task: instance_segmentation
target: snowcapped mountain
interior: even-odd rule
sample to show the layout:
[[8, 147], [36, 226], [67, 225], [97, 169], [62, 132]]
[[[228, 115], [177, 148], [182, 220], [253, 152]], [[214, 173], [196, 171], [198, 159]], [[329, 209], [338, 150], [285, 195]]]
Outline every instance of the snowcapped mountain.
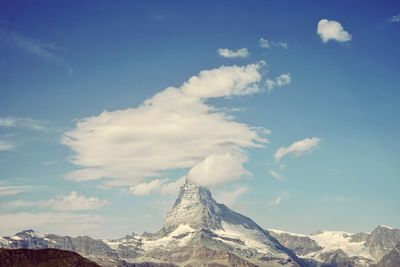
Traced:
[[[283, 246], [265, 230], [260, 227], [250, 219], [231, 210], [224, 205], [216, 202], [208, 189], [198, 186], [189, 180], [186, 180], [172, 209], [167, 215], [160, 231], [154, 234], [127, 237], [121, 240], [104, 240], [104, 242], [118, 251], [127, 247], [140, 252], [134, 259], [135, 262], [146, 262], [177, 263], [184, 265], [190, 264], [194, 265], [215, 263], [224, 266], [301, 266], [302, 262], [293, 252]], [[130, 261], [129, 257], [123, 260]]]
[[264, 230], [249, 218], [235, 212], [224, 205], [216, 202], [208, 189], [199, 186], [188, 180], [183, 185], [173, 208], [168, 213], [160, 230], [154, 234], [128, 235], [120, 239], [99, 240], [86, 236], [73, 237], [50, 234], [41, 234], [31, 230], [26, 230], [9, 237], [0, 238], [0, 247], [7, 248], [55, 248], [77, 252], [83, 256], [89, 258], [103, 266], [260, 266], [376, 266], [393, 267], [398, 261], [400, 242], [400, 230], [380, 226], [370, 233], [353, 233], [324, 231], [308, 235], [297, 234], [275, 230]]
[[310, 259], [315, 260], [317, 265], [328, 266], [381, 266], [380, 262], [384, 256], [388, 254], [393, 250], [392, 257], [395, 255], [395, 246], [400, 243], [400, 229], [395, 229], [385, 226], [380, 225], [374, 229], [371, 233], [351, 233], [339, 231], [321, 231], [307, 235], [292, 233], [270, 229], [269, 232], [273, 236], [285, 246], [294, 251], [300, 257], [304, 259]]

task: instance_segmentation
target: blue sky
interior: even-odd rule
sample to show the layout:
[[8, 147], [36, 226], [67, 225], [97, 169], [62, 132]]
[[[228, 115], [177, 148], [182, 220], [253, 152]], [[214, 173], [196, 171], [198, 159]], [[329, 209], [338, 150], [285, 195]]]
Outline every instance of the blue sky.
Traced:
[[[161, 227], [164, 215], [173, 203], [182, 177], [190, 176], [199, 183], [210, 187], [217, 199], [253, 219], [263, 227], [306, 233], [322, 229], [353, 231], [371, 231], [378, 223], [400, 228], [399, 202], [400, 148], [399, 104], [400, 6], [396, 1], [337, 1], [333, 2], [301, 1], [205, 1], [183, 5], [181, 1], [99, 1], [93, 2], [17, 1], [2, 1], [0, 5], [0, 202], [1, 234], [6, 235], [26, 228], [71, 235], [88, 234], [98, 237], [119, 237], [131, 232], [156, 231]], [[199, 82], [181, 86], [194, 75]], [[260, 38], [269, 41], [260, 47]]]

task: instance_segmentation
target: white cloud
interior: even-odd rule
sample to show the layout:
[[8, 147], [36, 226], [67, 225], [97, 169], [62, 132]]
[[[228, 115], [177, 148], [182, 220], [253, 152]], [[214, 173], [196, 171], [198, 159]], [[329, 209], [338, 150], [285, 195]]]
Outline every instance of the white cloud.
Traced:
[[259, 42], [259, 46], [262, 48], [269, 48], [271, 47], [271, 43], [266, 39], [262, 38], [260, 38]]
[[193, 76], [179, 88], [170, 87], [147, 100], [139, 107], [113, 111], [104, 111], [100, 115], [82, 119], [77, 122], [74, 129], [64, 134], [62, 142], [75, 152], [71, 162], [83, 168], [68, 173], [67, 178], [78, 181], [105, 178], [103, 186], [133, 186], [145, 181], [154, 179], [170, 170], [191, 168], [211, 155], [219, 155], [237, 153], [247, 148], [263, 147], [267, 142], [263, 129], [252, 127], [246, 124], [235, 121], [231, 116], [207, 103], [210, 98], [252, 94], [260, 91], [261, 77], [260, 69], [266, 64], [261, 62], [244, 66], [224, 66], [214, 69], [200, 72], [198, 76]]
[[146, 183], [141, 183], [134, 186], [130, 187], [130, 192], [134, 195], [139, 195], [139, 196], [143, 195], [147, 195], [154, 192], [159, 191], [160, 191], [161, 187], [163, 182], [161, 180], [157, 179]]
[[272, 46], [276, 47], [280, 47], [286, 49], [290, 48], [289, 47], [289, 44], [288, 46], [287, 42], [280, 41], [280, 42], [269, 41], [269, 40], [262, 38], [260, 38], [259, 41], [259, 46], [262, 48], [271, 48]]
[[164, 183], [160, 189], [161, 194], [166, 195], [172, 195], [176, 196], [178, 193], [182, 185], [184, 184], [186, 177], [183, 177], [175, 181], [167, 183]]
[[296, 156], [296, 157], [304, 155], [310, 153], [316, 148], [317, 148], [319, 143], [322, 140], [319, 138], [314, 137], [310, 138], [306, 138], [302, 140], [296, 142], [287, 147], [281, 147], [276, 151], [275, 156], [276, 161], [280, 161], [281, 159], [287, 155], [292, 154]]
[[245, 58], [249, 56], [249, 52], [247, 48], [243, 48], [235, 50], [232, 50], [224, 48], [220, 48], [219, 50], [218, 48], [218, 54], [223, 57], [228, 58]]
[[395, 23], [400, 23], [400, 14], [397, 15], [393, 16], [392, 16], [390, 20], [390, 22]]
[[317, 31], [321, 39], [325, 44], [331, 40], [333, 40], [339, 42], [346, 42], [351, 40], [352, 38], [351, 34], [350, 34], [346, 31], [344, 29], [340, 23], [336, 21], [332, 20], [330, 21], [326, 19], [321, 19], [318, 24]]
[[284, 73], [280, 75], [273, 80], [267, 79], [266, 81], [266, 85], [269, 92], [270, 92], [276, 87], [282, 87], [287, 85], [291, 83], [291, 74], [289, 73]]
[[282, 181], [286, 178], [285, 177], [284, 174], [279, 173], [273, 170], [270, 170], [269, 172], [271, 175], [272, 176], [276, 179]]
[[228, 206], [231, 206], [235, 204], [240, 196], [248, 191], [248, 188], [245, 186], [240, 186], [232, 190], [226, 191], [221, 191], [216, 193], [215, 195], [215, 199], [219, 202], [224, 204]]
[[95, 197], [88, 197], [80, 195], [73, 190], [69, 195], [63, 196], [59, 196], [55, 198], [48, 200], [39, 202], [39, 206], [50, 208], [57, 211], [66, 211], [87, 210], [98, 209], [105, 206], [109, 204], [107, 200], [103, 200]]
[[244, 169], [243, 164], [247, 161], [247, 157], [241, 153], [235, 152], [229, 152], [231, 153], [219, 154], [212, 154], [208, 156], [202, 161], [198, 163], [189, 171], [188, 176], [191, 180], [200, 185], [207, 187], [222, 184], [229, 181], [233, 181], [238, 179], [244, 175], [249, 175], [250, 173]]
[[269, 207], [274, 207], [279, 205], [283, 200], [288, 198], [290, 196], [289, 193], [285, 192], [283, 192], [279, 194], [266, 205]]

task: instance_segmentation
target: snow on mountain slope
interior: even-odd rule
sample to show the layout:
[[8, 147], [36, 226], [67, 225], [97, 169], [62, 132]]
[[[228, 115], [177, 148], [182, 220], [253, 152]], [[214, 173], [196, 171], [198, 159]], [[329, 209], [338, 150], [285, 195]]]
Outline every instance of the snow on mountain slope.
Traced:
[[400, 241], [400, 229], [379, 225], [370, 233], [351, 233], [340, 231], [320, 231], [309, 235], [305, 235], [270, 229], [271, 235], [278, 239], [282, 244], [291, 249], [298, 255], [305, 259], [312, 259], [317, 261], [324, 265], [329, 264], [334, 265], [338, 263], [329, 262], [339, 260], [351, 266], [369, 266], [377, 263], [395, 247]]
[[[218, 236], [214, 238], [220, 239], [222, 242], [226, 242], [229, 244], [233, 244], [234, 247], [244, 247], [253, 249], [256, 251], [269, 255], [286, 259], [289, 258], [287, 254], [282, 252], [275, 249], [270, 249], [277, 243], [267, 238], [265, 234], [261, 232], [254, 229], [248, 229], [242, 225], [238, 225], [232, 224], [226, 222], [222, 222], [222, 229], [216, 230], [213, 232]], [[234, 243], [231, 241], [229, 241], [233, 239], [239, 240], [243, 242], [241, 244], [240, 242]], [[221, 237], [226, 238], [230, 239], [222, 239]]]
[[308, 257], [312, 257], [310, 258], [318, 257], [320, 254], [333, 251], [340, 249], [349, 256], [351, 257], [355, 256], [359, 256], [370, 259], [374, 259], [372, 255], [370, 254], [369, 249], [365, 246], [365, 242], [353, 242], [352, 239], [353, 233], [344, 232], [340, 231], [324, 231], [309, 235], [309, 237], [317, 242], [317, 244], [323, 248], [320, 252], [312, 252], [304, 256]]
[[159, 249], [160, 248], [165, 248], [167, 249], [173, 247], [181, 247], [187, 245], [188, 243], [194, 235], [195, 231], [194, 229], [187, 225], [179, 225], [175, 230], [170, 233], [169, 233], [161, 238], [153, 240], [151, 239], [145, 238], [141, 240], [142, 243], [141, 248], [145, 250], [150, 250], [155, 248]]

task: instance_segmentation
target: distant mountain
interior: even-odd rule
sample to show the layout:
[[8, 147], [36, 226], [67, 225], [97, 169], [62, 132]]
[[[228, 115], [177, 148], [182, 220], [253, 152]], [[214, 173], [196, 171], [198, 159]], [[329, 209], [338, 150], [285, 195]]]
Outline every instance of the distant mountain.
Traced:
[[283, 245], [294, 251], [300, 257], [306, 260], [308, 259], [315, 260], [314, 265], [319, 266], [376, 266], [384, 256], [391, 252], [400, 241], [400, 229], [395, 229], [385, 226], [380, 225], [374, 229], [371, 233], [351, 233], [336, 231], [321, 231], [308, 235], [297, 234], [271, 229], [269, 230], [270, 234], [276, 238]]
[[55, 249], [40, 249], [36, 250], [28, 249], [8, 249], [0, 248], [0, 267], [55, 267], [53, 266], [62, 267], [99, 267], [99, 265], [92, 261], [86, 259], [77, 253], [71, 251], [67, 251]]
[[[94, 261], [103, 266], [122, 266], [126, 267], [139, 266], [165, 266], [273, 266], [308, 266], [313, 267], [326, 266], [373, 266], [396, 262], [399, 250], [394, 248], [400, 241], [399, 230], [381, 226], [377, 227], [372, 233], [353, 233], [322, 231], [308, 235], [295, 234], [276, 230], [264, 230], [249, 218], [233, 211], [224, 205], [216, 202], [208, 189], [198, 186], [188, 179], [182, 187], [178, 197], [171, 211], [167, 215], [161, 229], [157, 233], [139, 235], [133, 234], [120, 239], [97, 240], [87, 236], [72, 237], [49, 234], [41, 234], [31, 230], [20, 232], [13, 236], [0, 238], [0, 247], [9, 248], [53, 248], [74, 251]], [[392, 265], [379, 265], [387, 267]]]

